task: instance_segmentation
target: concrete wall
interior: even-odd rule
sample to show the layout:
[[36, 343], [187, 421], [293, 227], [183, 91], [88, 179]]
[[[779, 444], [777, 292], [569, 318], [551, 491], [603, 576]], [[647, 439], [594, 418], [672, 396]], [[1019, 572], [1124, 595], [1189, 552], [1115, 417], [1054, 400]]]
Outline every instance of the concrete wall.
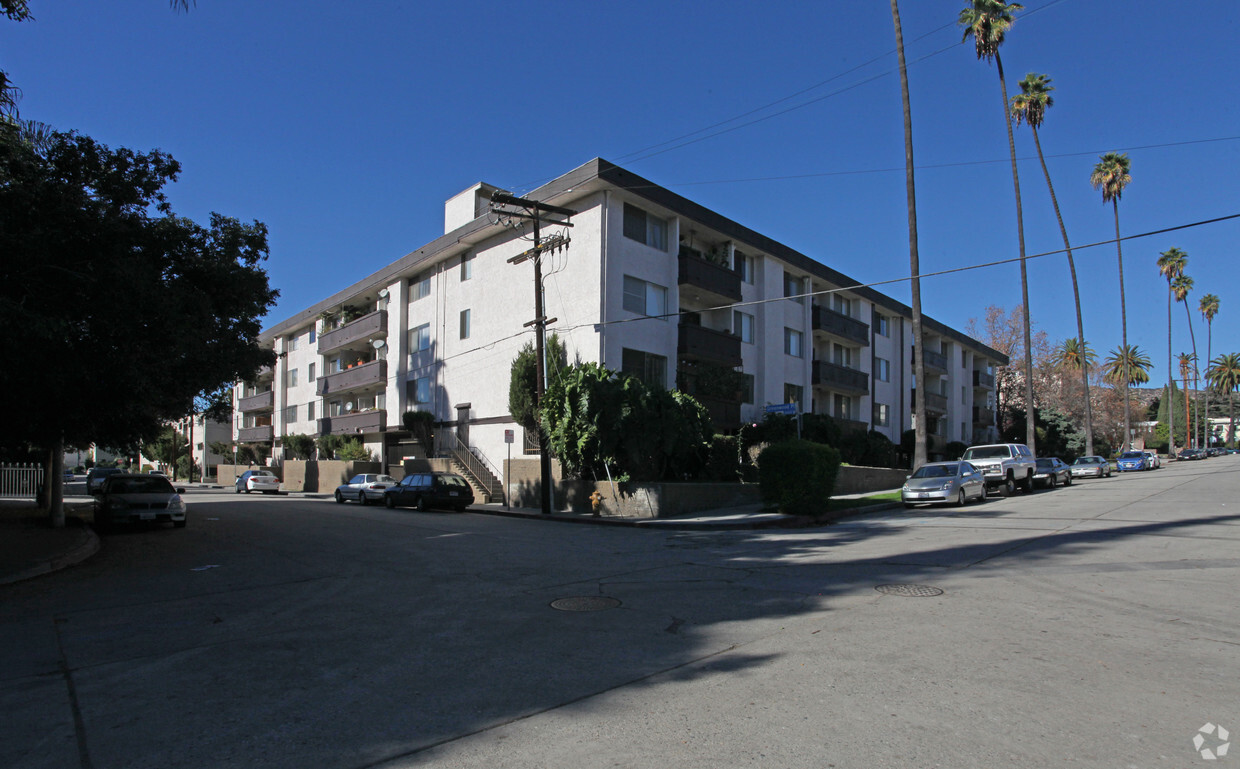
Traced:
[[380, 462], [313, 461], [287, 460], [281, 466], [266, 468], [251, 466], [218, 465], [217, 482], [223, 485], [234, 484], [236, 478], [249, 469], [270, 469], [280, 477], [282, 482], [281, 486], [284, 491], [319, 493], [331, 493], [339, 486], [358, 473], [380, 473], [385, 472]]
[[836, 480], [835, 495], [841, 495], [885, 491], [900, 488], [909, 474], [909, 470], [856, 466], [841, 466]]

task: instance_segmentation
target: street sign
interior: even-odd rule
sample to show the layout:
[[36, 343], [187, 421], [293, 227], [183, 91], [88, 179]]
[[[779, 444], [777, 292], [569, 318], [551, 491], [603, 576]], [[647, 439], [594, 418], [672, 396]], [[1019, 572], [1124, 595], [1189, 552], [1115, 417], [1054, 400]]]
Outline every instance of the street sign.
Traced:
[[796, 403], [786, 403], [782, 404], [770, 404], [765, 407], [765, 412], [791, 416], [795, 416], [798, 411]]
[[515, 439], [515, 431], [507, 428], [504, 432], [504, 439], [506, 444], [510, 444], [514, 443]]

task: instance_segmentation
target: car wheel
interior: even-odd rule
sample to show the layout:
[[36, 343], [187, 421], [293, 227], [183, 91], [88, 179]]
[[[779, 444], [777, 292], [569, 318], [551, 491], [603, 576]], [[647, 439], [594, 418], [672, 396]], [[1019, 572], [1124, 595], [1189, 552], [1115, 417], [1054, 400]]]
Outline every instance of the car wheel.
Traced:
[[963, 507], [967, 504], [966, 495], [963, 488], [959, 490], [957, 497], [957, 506]]
[[338, 489], [334, 494], [334, 498], [337, 503], [343, 504], [345, 500], [344, 500], [343, 496]]
[[1027, 473], [1023, 481], [1019, 484], [1021, 489], [1025, 493], [1032, 493], [1034, 487], [1033, 478], [1031, 473]]
[[385, 494], [384, 499], [385, 506], [390, 509], [394, 509], [396, 506], [395, 500], [395, 496], [390, 494]]
[[424, 496], [419, 496], [416, 501], [416, 509], [421, 512], [425, 512], [430, 508]]
[[235, 493], [239, 494], [241, 493], [241, 489], [239, 486], [235, 486]]
[[248, 483], [245, 488], [245, 492], [246, 494], [250, 494], [252, 490], [249, 486]]
[[365, 490], [360, 490], [358, 496], [358, 503], [363, 506], [368, 505], [368, 500], [366, 496]]
[[1064, 485], [1067, 486], [1071, 486], [1073, 482], [1073, 478], [1070, 474], [1065, 478]]
[[1005, 480], [1002, 489], [1002, 496], [1009, 497], [1014, 495], [1016, 491], [1016, 484], [1012, 476], [1009, 475]]
[[1051, 475], [1048, 480], [1047, 485], [1049, 489], [1055, 489], [1057, 485], [1057, 478], [1055, 475]]

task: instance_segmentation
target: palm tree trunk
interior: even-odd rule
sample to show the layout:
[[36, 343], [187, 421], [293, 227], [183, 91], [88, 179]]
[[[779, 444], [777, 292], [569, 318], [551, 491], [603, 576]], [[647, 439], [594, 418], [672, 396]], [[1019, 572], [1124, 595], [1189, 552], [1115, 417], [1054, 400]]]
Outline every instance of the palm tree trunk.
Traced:
[[1169, 400], [1168, 409], [1169, 437], [1169, 456], [1173, 457], [1177, 455], [1174, 449], [1174, 415], [1175, 409], [1173, 396], [1174, 392], [1174, 376], [1172, 342], [1172, 306], [1173, 292], [1170, 287], [1170, 278], [1169, 276], [1168, 311], [1168, 365], [1169, 377], [1168, 396]]
[[1030, 123], [1039, 159], [1046, 181], [1064, 244], [1072, 281], [1078, 333], [1078, 347], [1081, 357], [1081, 369], [1085, 408], [1086, 446], [1086, 455], [1094, 455], [1094, 449], [1092, 431], [1092, 415], [1091, 396], [1089, 384], [1089, 369], [1085, 354], [1086, 349], [1083, 331], [1083, 324], [1077, 276], [1069, 240], [1043, 154], [1037, 129]]
[[1031, 310], [1029, 299], [1025, 244], [1023, 225], [1023, 214], [1013, 132], [1011, 124], [1008, 99], [1001, 58], [996, 50], [995, 58], [1001, 89], [1005, 126], [1007, 131], [1016, 204], [1018, 231], [1020, 268], [1024, 319], [1023, 329], [1024, 335], [1026, 423], [1026, 443], [1032, 453], [1036, 456], [1035, 410], [1033, 396], [1033, 375], [1031, 333]]
[[1131, 434], [1131, 420], [1128, 388], [1131, 379], [1129, 365], [1126, 326], [1126, 299], [1124, 286], [1122, 252], [1118, 215], [1118, 198], [1112, 198], [1115, 225], [1121, 305], [1121, 317], [1123, 361], [1123, 375], [1122, 390], [1124, 413], [1124, 434], [1121, 443], [1121, 451], [1128, 449]]
[[[1197, 349], [1195, 343], [1195, 335], [1193, 331], [1191, 312], [1189, 310], [1187, 297], [1184, 302], [1190, 333], [1190, 338], [1193, 352], [1192, 369], [1194, 392], [1198, 390], [1198, 380]], [[1200, 433], [1196, 422], [1191, 421], [1186, 425], [1196, 440], [1196, 446], [1201, 449], [1202, 445]], [[1199, 404], [1197, 410], [1199, 422], [1201, 417]], [[1186, 401], [1188, 398], [1188, 389], [1186, 384]]]
[[913, 404], [914, 414], [915, 446], [913, 464], [914, 470], [927, 462], [926, 397], [927, 392], [923, 344], [917, 227], [915, 196], [914, 167], [910, 99], [901, 24], [898, 8], [898, 0], [890, 0], [896, 39], [902, 97], [906, 162], [906, 192], [907, 196], [912, 317], [914, 344], [914, 375], [918, 392]]
[[[1208, 449], [1212, 435], [1210, 428], [1209, 413], [1209, 394], [1210, 390], [1208, 380], [1209, 370], [1207, 367], [1207, 386], [1204, 392], [1204, 403], [1206, 446]], [[1207, 342], [1207, 366], [1210, 365], [1212, 346], [1212, 320], [1207, 318], [1208, 335]]]

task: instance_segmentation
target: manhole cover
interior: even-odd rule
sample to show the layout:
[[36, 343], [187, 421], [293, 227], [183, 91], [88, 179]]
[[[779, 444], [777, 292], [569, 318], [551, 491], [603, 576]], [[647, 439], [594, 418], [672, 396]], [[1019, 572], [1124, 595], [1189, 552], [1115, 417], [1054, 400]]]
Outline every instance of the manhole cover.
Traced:
[[887, 584], [874, 587], [878, 592], [889, 595], [894, 595], [908, 597], [932, 597], [941, 595], [945, 592], [939, 588], [925, 585], [903, 584]]
[[552, 608], [563, 611], [583, 612], [604, 610], [620, 606], [621, 602], [614, 598], [602, 596], [578, 596], [558, 599], [550, 603]]

